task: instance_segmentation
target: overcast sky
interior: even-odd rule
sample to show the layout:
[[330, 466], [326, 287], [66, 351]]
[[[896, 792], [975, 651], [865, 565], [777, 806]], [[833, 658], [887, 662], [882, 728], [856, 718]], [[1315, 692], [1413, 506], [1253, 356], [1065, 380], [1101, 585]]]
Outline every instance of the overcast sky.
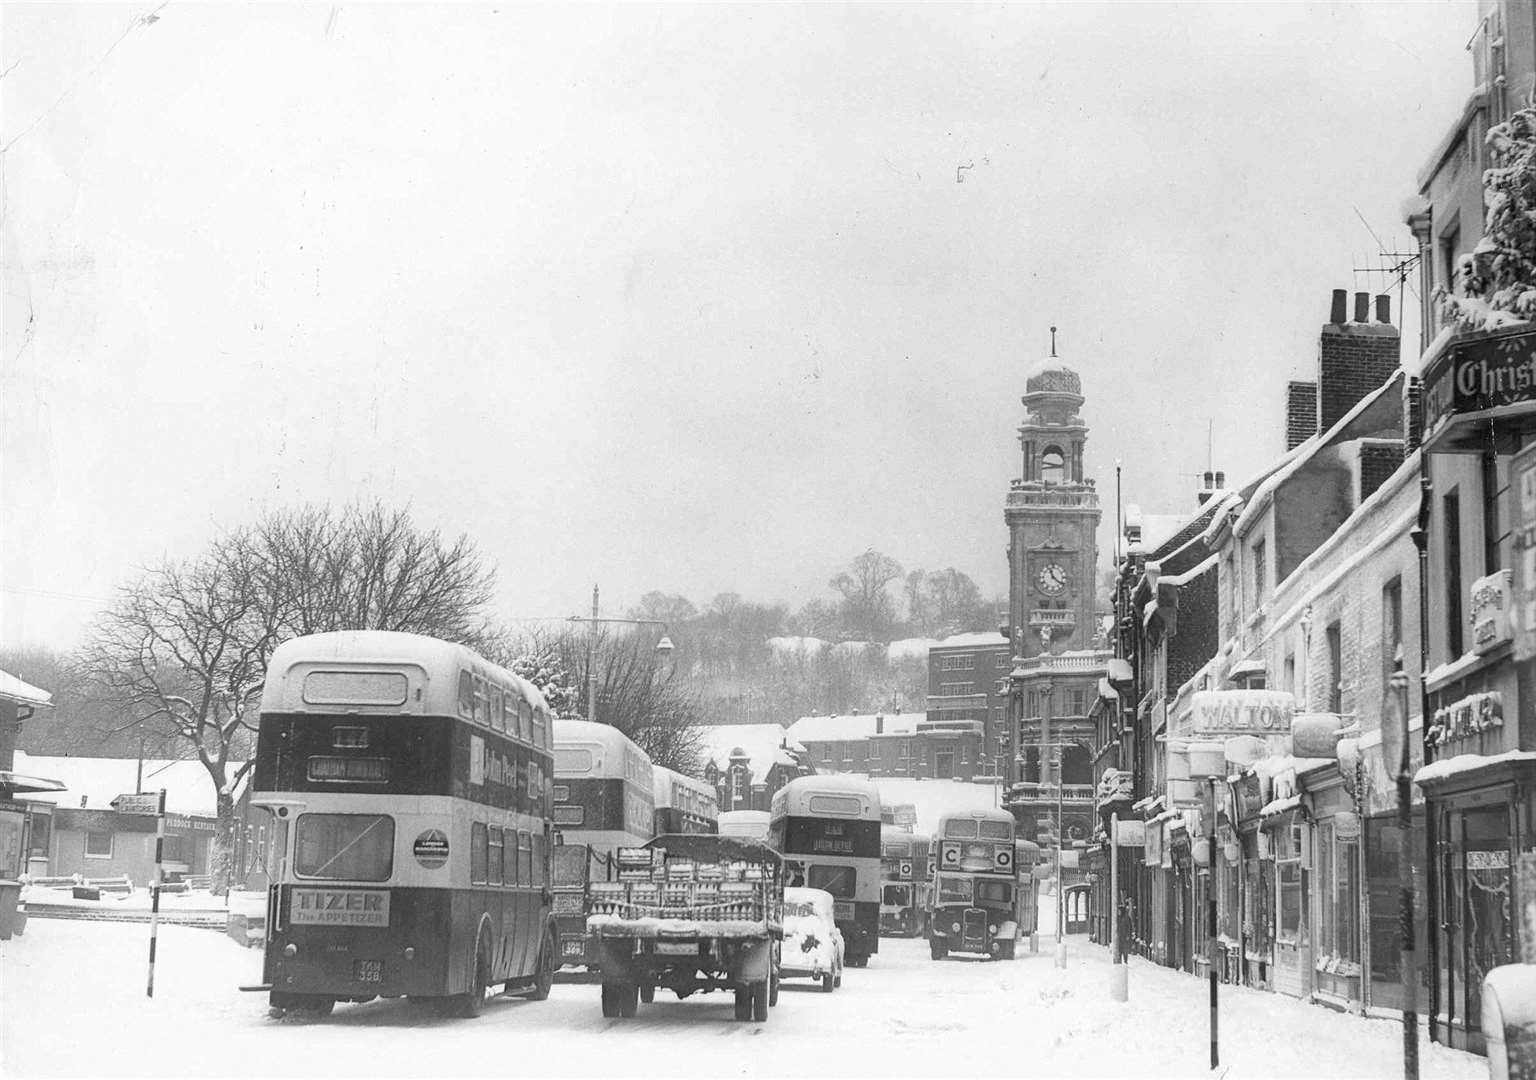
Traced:
[[1475, 4], [834, 6], [196, 5], [0, 5], [0, 145], [4, 145], [3, 643], [70, 646], [112, 587], [161, 555], [192, 555], [216, 532], [275, 506], [376, 496], [412, 507], [422, 524], [471, 535], [499, 565], [506, 617], [583, 611], [596, 581], [611, 613], [657, 588], [703, 602], [722, 590], [799, 606], [855, 554], [873, 546], [912, 568], [959, 567], [993, 594], [1007, 589], [1002, 501], [1018, 466], [1024, 373], [1049, 351], [1049, 326], [1085, 385], [1089, 467], [1113, 522], [1115, 460], [1123, 461], [1125, 499], [1152, 513], [1191, 509], [1212, 434], [1216, 465], [1241, 480], [1283, 450], [1284, 383], [1312, 375], [1331, 288], [1380, 289], [1354, 269], [1411, 246], [1399, 205], [1470, 91]]

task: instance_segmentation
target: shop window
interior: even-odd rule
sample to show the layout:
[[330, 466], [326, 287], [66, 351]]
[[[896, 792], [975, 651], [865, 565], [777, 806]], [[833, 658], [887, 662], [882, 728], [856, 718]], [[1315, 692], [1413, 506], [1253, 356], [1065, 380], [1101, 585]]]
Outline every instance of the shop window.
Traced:
[[113, 854], [113, 834], [109, 831], [86, 831], [84, 856], [88, 858], [110, 858]]
[[1278, 894], [1278, 933], [1282, 939], [1297, 940], [1301, 937], [1304, 899], [1302, 885], [1303, 866], [1301, 849], [1304, 842], [1304, 826], [1291, 824], [1274, 832]]

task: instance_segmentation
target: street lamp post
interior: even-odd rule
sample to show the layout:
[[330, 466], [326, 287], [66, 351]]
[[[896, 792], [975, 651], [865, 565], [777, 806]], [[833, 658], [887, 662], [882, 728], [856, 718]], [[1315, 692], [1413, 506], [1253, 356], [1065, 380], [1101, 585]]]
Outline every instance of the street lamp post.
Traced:
[[1207, 833], [1207, 861], [1208, 955], [1207, 960], [1209, 984], [1210, 1033], [1210, 1068], [1215, 1071], [1219, 1064], [1218, 1037], [1218, 982], [1216, 961], [1217, 953], [1218, 918], [1216, 888], [1216, 852], [1217, 776], [1213, 774], [1208, 776], [1211, 809]]
[[673, 652], [674, 646], [668, 634], [669, 626], [664, 620], [599, 617], [599, 587], [594, 583], [591, 613], [589, 617], [573, 615], [566, 620], [573, 623], [585, 623], [587, 627], [587, 690], [586, 717], [589, 722], [596, 722], [597, 679], [594, 658], [594, 642], [597, 623], [658, 626], [662, 628], [662, 636], [655, 646], [655, 653], [664, 659]]
[[1408, 678], [1403, 669], [1403, 650], [1399, 644], [1390, 678], [1382, 727], [1384, 745], [1389, 761], [1395, 749], [1397, 760], [1396, 780], [1397, 820], [1400, 837], [1398, 858], [1400, 962], [1403, 999], [1403, 1059], [1405, 1080], [1417, 1080], [1419, 1074], [1418, 1063], [1417, 975], [1413, 873], [1411, 854], [1412, 802], [1411, 746], [1408, 725]]

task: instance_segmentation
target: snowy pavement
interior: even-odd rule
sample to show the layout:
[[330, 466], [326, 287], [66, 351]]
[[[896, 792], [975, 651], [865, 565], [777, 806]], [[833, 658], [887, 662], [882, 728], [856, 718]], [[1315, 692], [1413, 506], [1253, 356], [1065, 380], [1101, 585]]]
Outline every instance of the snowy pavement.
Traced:
[[[827, 995], [808, 984], [787, 983], [767, 1024], [735, 1022], [727, 994], [698, 995], [680, 1002], [664, 991], [633, 1020], [604, 1020], [596, 986], [558, 985], [546, 1003], [500, 997], [476, 1020], [443, 1019], [398, 1000], [341, 1006], [326, 1020], [299, 1023], [267, 1019], [264, 995], [240, 993], [237, 985], [260, 981], [260, 954], [211, 931], [167, 926], [160, 931], [155, 998], [145, 998], [147, 928], [141, 925], [33, 919], [22, 936], [0, 944], [0, 1076], [298, 1077], [619, 1076], [859, 1076], [1207, 1076], [1207, 983], [1191, 976], [1133, 961], [1128, 1004], [1110, 1001], [1107, 952], [1078, 936], [1069, 940], [1067, 969], [1055, 968], [1051, 940], [1013, 962], [930, 961], [924, 941], [884, 939], [867, 969], [847, 969], [843, 989]], [[1271, 994], [1221, 987], [1223, 1076], [1388, 1077], [1401, 1074], [1399, 1025], [1344, 1015]], [[1425, 1044], [1421, 1076], [1456, 1080], [1487, 1077], [1483, 1058]]]

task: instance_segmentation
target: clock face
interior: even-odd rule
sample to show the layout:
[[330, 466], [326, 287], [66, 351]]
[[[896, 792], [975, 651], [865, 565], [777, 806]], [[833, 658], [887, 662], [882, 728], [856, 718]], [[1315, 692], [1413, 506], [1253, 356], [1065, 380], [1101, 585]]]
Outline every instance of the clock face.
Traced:
[[1039, 571], [1038, 578], [1039, 587], [1045, 592], [1052, 595], [1058, 594], [1064, 590], [1068, 581], [1067, 571], [1058, 564], [1053, 563], [1045, 566]]

